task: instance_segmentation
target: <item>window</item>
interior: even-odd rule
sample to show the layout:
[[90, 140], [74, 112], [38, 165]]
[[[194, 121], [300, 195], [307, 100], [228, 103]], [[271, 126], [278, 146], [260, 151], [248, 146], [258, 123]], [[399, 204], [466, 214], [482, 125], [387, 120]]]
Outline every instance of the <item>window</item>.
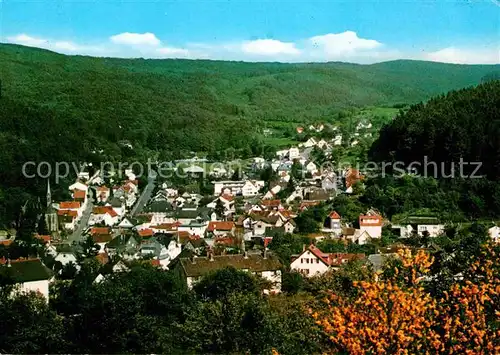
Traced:
[[300, 259], [301, 263], [302, 264], [304, 260], [302, 258]]
[[309, 258], [306, 258], [306, 263], [309, 264]]
[[319, 264], [319, 259], [316, 259], [316, 263]]

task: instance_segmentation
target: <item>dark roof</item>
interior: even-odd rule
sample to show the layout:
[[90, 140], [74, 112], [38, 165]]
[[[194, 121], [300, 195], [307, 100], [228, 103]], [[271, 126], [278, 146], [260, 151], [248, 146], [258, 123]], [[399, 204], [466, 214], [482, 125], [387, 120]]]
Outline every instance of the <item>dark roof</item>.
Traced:
[[239, 270], [248, 270], [254, 272], [272, 271], [279, 270], [282, 266], [277, 257], [270, 253], [269, 252], [265, 260], [262, 254], [253, 255], [248, 255], [246, 259], [243, 254], [228, 255], [214, 256], [212, 261], [207, 257], [198, 257], [193, 259], [187, 258], [181, 258], [180, 261], [186, 276], [191, 277], [201, 276], [213, 271], [215, 271], [227, 267], [233, 267]]
[[428, 225], [437, 224], [441, 224], [439, 218], [431, 216], [408, 216], [398, 221], [398, 223], [395, 221], [392, 223], [399, 224], [430, 224]]
[[50, 279], [52, 276], [51, 270], [46, 267], [39, 259], [29, 259], [25, 260], [19, 260], [11, 261], [10, 267], [6, 264], [0, 266], [0, 273], [4, 276], [12, 278], [16, 283], [20, 283], [33, 281], [46, 280]]
[[154, 212], [158, 213], [172, 211], [173, 209], [172, 204], [167, 201], [154, 201], [145, 208], [146, 211], [150, 212]]
[[134, 236], [129, 234], [127, 235], [123, 234], [114, 238], [105, 245], [109, 248], [118, 248], [123, 247], [128, 243], [130, 239], [133, 239], [137, 244], [138, 242], [134, 237]]

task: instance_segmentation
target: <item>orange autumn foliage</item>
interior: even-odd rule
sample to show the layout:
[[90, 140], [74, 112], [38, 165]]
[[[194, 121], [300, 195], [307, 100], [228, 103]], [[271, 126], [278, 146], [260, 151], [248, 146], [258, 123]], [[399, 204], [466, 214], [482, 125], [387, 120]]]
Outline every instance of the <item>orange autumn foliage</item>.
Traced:
[[353, 354], [393, 354], [438, 353], [462, 354], [500, 353], [500, 334], [497, 329], [500, 314], [498, 298], [500, 294], [498, 274], [492, 271], [498, 264], [497, 256], [490, 248], [488, 262], [483, 261], [475, 263], [472, 267], [482, 271], [482, 276], [476, 279], [474, 283], [470, 281], [454, 285], [444, 299], [436, 300], [423, 289], [422, 280], [428, 272], [433, 260], [429, 255], [422, 251], [413, 254], [407, 249], [399, 254], [404, 270], [394, 270], [394, 276], [402, 272], [405, 276], [402, 285], [397, 284], [396, 278], [377, 282], [360, 282], [356, 284], [359, 291], [354, 299], [341, 297], [330, 293], [326, 300], [326, 308], [314, 312], [313, 316], [328, 338], [330, 346], [326, 353], [347, 352]]

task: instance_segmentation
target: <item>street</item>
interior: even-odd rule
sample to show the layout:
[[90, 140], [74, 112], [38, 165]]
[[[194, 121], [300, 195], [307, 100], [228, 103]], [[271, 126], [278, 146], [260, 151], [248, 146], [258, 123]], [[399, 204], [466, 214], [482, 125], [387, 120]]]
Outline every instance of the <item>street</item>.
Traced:
[[74, 242], [78, 242], [82, 241], [82, 235], [83, 231], [87, 229], [89, 219], [93, 208], [93, 198], [91, 193], [88, 199], [87, 206], [76, 228], [72, 234], [68, 237], [68, 241], [70, 244]]
[[131, 213], [132, 216], [136, 215], [142, 212], [143, 209], [145, 205], [149, 200], [154, 189], [155, 185], [155, 180], [157, 176], [157, 174], [152, 170], [151, 170], [148, 175], [148, 183], [146, 187], [144, 189], [138, 200], [132, 210]]

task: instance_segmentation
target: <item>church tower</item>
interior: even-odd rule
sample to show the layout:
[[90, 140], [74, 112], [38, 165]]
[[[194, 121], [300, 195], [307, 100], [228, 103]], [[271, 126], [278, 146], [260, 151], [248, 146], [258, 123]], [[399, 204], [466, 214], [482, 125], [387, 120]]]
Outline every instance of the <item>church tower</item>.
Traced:
[[51, 206], [52, 200], [50, 186], [50, 179], [48, 179], [47, 182], [47, 189], [46, 202], [46, 206], [47, 208]]

